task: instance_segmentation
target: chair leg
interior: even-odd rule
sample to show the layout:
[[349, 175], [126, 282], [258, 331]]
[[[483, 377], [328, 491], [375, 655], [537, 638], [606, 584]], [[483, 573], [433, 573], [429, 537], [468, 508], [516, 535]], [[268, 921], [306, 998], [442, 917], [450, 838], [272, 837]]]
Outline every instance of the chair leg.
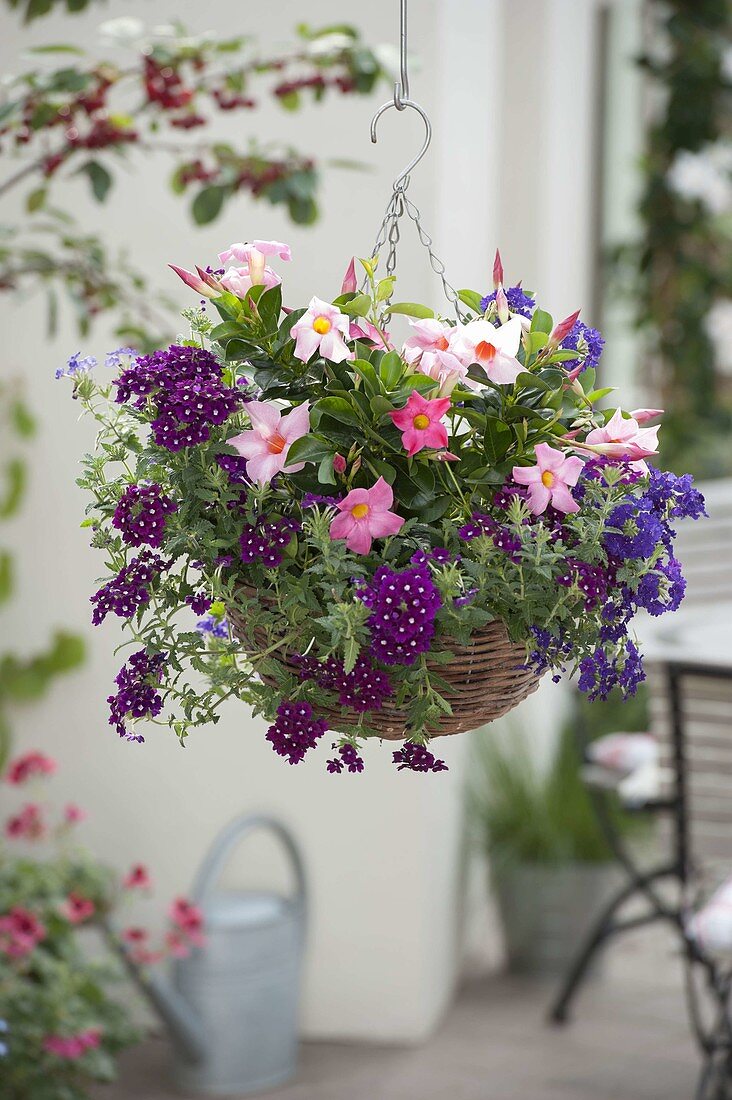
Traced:
[[549, 1022], [556, 1024], [567, 1023], [570, 1004], [583, 980], [594, 955], [607, 938], [615, 934], [666, 917], [662, 912], [651, 912], [643, 916], [620, 923], [615, 923], [613, 919], [618, 910], [635, 894], [641, 891], [643, 883], [651, 880], [656, 877], [663, 877], [668, 873], [666, 869], [662, 869], [658, 873], [640, 877], [624, 886], [606, 905], [574, 959], [567, 973], [559, 992], [548, 1013]]

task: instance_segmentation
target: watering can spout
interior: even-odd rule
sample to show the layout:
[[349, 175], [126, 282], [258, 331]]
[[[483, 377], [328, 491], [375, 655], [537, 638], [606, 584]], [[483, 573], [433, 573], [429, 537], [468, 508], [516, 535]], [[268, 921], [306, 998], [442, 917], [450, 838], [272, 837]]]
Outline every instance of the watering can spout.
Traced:
[[150, 1006], [164, 1023], [179, 1054], [188, 1063], [195, 1064], [204, 1061], [207, 1051], [202, 1027], [197, 1015], [180, 994], [168, 982], [164, 981], [137, 964], [109, 927], [105, 929], [109, 942], [121, 959], [129, 975]]

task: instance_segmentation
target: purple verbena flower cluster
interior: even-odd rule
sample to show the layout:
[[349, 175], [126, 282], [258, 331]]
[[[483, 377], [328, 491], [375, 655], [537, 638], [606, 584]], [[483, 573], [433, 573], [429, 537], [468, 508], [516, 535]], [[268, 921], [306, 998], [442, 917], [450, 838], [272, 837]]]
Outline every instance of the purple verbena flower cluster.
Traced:
[[393, 571], [388, 565], [381, 565], [376, 571], [371, 582], [358, 591], [358, 596], [371, 611], [367, 624], [371, 634], [371, 653], [385, 665], [412, 665], [420, 654], [428, 651], [435, 629], [435, 617], [443, 603], [426, 565], [415, 566], [401, 571]]
[[373, 665], [367, 657], [360, 656], [350, 673], [345, 672], [343, 663], [332, 657], [325, 661], [309, 657], [298, 657], [296, 661], [301, 679], [310, 679], [315, 681], [322, 689], [336, 693], [340, 706], [347, 707], [360, 713], [380, 709], [386, 699], [392, 696], [393, 689], [387, 674]]
[[55, 378], [69, 377], [74, 378], [81, 374], [87, 373], [97, 366], [97, 360], [94, 356], [81, 357], [81, 352], [77, 352], [69, 357], [66, 367], [56, 369], [55, 374]]
[[327, 722], [315, 718], [313, 710], [309, 703], [284, 700], [278, 706], [275, 721], [266, 734], [266, 738], [272, 745], [275, 752], [279, 755], [287, 758], [290, 764], [297, 764], [303, 759], [307, 751], [314, 747], [327, 730]]
[[585, 610], [591, 610], [606, 598], [609, 578], [607, 570], [598, 564], [594, 566], [580, 560], [567, 558], [565, 571], [556, 579], [558, 584], [570, 588], [575, 584], [585, 594]]
[[301, 530], [301, 525], [296, 521], [286, 518], [276, 521], [267, 521], [260, 517], [254, 525], [245, 525], [240, 536], [240, 559], [245, 565], [260, 560], [266, 569], [275, 569], [283, 562], [283, 551], [290, 543], [293, 535]]
[[618, 505], [610, 514], [603, 539], [606, 550], [616, 559], [646, 559], [652, 557], [664, 534], [664, 530], [661, 521], [646, 498], [628, 500]]
[[434, 754], [425, 747], [410, 741], [405, 741], [401, 749], [394, 751], [392, 759], [397, 766], [397, 770], [409, 770], [417, 772], [439, 772], [448, 770], [446, 763], [442, 760], [435, 758]]
[[148, 603], [150, 598], [150, 585], [166, 565], [159, 555], [145, 549], [126, 566], [110, 581], [99, 589], [90, 599], [94, 607], [92, 615], [92, 624], [97, 625], [101, 624], [110, 612], [122, 618], [131, 618], [139, 608]]
[[602, 646], [598, 646], [593, 653], [582, 659], [579, 666], [579, 689], [587, 694], [590, 701], [606, 699], [615, 686], [620, 687], [625, 697], [635, 694], [638, 686], [645, 678], [640, 653], [632, 640], [627, 639], [623, 653], [619, 656], [609, 656]]
[[[326, 766], [328, 773], [335, 774], [339, 774], [346, 769], [351, 773], [359, 773], [364, 771], [364, 761], [354, 746], [348, 744], [344, 744], [338, 749], [339, 757], [328, 760]], [[336, 745], [331, 746], [335, 749]]]
[[199, 633], [216, 638], [228, 640], [230, 635], [227, 620], [213, 615], [208, 615], [197, 622], [196, 628]]
[[201, 616], [207, 613], [211, 604], [211, 597], [204, 591], [199, 591], [191, 594], [185, 597], [185, 602], [193, 611], [197, 615]]
[[[512, 313], [521, 315], [526, 318], [530, 318], [535, 310], [536, 302], [533, 296], [524, 291], [520, 284], [510, 287], [504, 288], [509, 308]], [[495, 302], [497, 293], [495, 290], [481, 299], [480, 307], [484, 313], [491, 303]]]
[[167, 653], [149, 654], [143, 648], [131, 656], [115, 679], [118, 689], [117, 693], [107, 698], [110, 708], [109, 724], [115, 727], [120, 736], [130, 741], [141, 742], [145, 740], [141, 734], [136, 734], [127, 727], [126, 722], [144, 718], [155, 718], [162, 710], [162, 697], [156, 686], [160, 683], [162, 676], [162, 669], [167, 659]]
[[665, 472], [649, 467], [649, 483], [646, 495], [658, 512], [663, 512], [668, 508], [669, 518], [679, 519], [690, 518], [695, 520], [707, 516], [704, 497], [699, 490], [694, 487], [692, 476], [688, 474], [679, 477], [670, 472]]
[[572, 647], [559, 636], [546, 628], [532, 627], [530, 630], [535, 648], [528, 653], [527, 664], [539, 674], [543, 674], [551, 667], [555, 669], [552, 678], [555, 683], [559, 681], [572, 654]]
[[224, 470], [227, 474], [230, 482], [234, 484], [250, 484], [250, 480], [246, 475], [246, 466], [247, 460], [238, 455], [222, 454], [216, 455], [216, 461], [220, 468]]
[[118, 403], [124, 403], [133, 398], [135, 407], [143, 408], [149, 398], [153, 400], [157, 414], [151, 425], [155, 445], [174, 451], [206, 442], [210, 437], [210, 426], [223, 424], [243, 403], [245, 396], [240, 389], [222, 384], [222, 367], [212, 353], [199, 347], [172, 345], [167, 349], [138, 357], [133, 365], [123, 371], [116, 383]]
[[417, 565], [423, 565], [429, 562], [439, 565], [448, 564], [453, 560], [453, 556], [447, 548], [441, 547], [435, 547], [427, 550], [417, 550], [410, 558], [411, 563]]
[[521, 559], [520, 555], [522, 546], [521, 541], [509, 528], [500, 524], [491, 516], [476, 512], [471, 516], [471, 521], [458, 529], [458, 536], [465, 541], [471, 541], [483, 535], [491, 537], [494, 545], [506, 553], [513, 562], [518, 564]]
[[635, 595], [635, 603], [654, 616], [677, 610], [685, 596], [686, 584], [679, 561], [672, 557], [668, 562], [656, 566], [653, 572], [646, 574], [641, 580]]
[[[583, 346], [581, 352], [585, 354], [582, 364], [582, 370], [589, 368], [596, 369], [598, 365], [606, 342], [599, 331], [586, 325], [581, 321], [577, 320], [569, 333], [560, 346], [565, 350], [578, 350], [581, 342]], [[581, 360], [568, 360], [563, 365], [568, 369], [572, 369], [574, 365]]]
[[112, 520], [112, 525], [119, 530], [125, 543], [134, 546], [148, 545], [156, 549], [162, 545], [167, 517], [178, 509], [176, 503], [164, 493], [158, 484], [127, 485], [117, 504]]

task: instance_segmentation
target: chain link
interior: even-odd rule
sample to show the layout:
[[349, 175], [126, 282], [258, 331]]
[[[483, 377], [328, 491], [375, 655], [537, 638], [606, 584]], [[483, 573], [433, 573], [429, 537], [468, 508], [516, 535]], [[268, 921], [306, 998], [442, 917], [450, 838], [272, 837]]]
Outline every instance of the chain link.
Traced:
[[[467, 320], [467, 314], [463, 312], [458, 293], [446, 277], [446, 268], [444, 262], [435, 254], [432, 238], [424, 227], [420, 210], [408, 197], [406, 193], [410, 180], [409, 175], [398, 182], [394, 188], [385, 212], [371, 255], [379, 256], [383, 248], [388, 245], [387, 257], [385, 267], [387, 276], [392, 276], [396, 273], [397, 253], [400, 237], [400, 219], [406, 214], [415, 225], [420, 242], [428, 253], [431, 268], [440, 279], [446, 300], [452, 305], [459, 321]], [[385, 303], [384, 322], [389, 320], [388, 303], [391, 298], [391, 294]], [[366, 288], [366, 277], [361, 287]]]

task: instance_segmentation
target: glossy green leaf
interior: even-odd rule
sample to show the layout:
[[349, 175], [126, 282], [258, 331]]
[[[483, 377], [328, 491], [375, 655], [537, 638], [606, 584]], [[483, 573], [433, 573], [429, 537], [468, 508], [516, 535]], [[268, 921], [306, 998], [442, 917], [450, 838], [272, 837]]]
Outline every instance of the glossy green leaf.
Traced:
[[434, 311], [428, 307], [418, 303], [404, 302], [398, 302], [389, 306], [389, 312], [394, 315], [395, 314], [408, 316], [421, 319], [425, 319], [434, 318]]

